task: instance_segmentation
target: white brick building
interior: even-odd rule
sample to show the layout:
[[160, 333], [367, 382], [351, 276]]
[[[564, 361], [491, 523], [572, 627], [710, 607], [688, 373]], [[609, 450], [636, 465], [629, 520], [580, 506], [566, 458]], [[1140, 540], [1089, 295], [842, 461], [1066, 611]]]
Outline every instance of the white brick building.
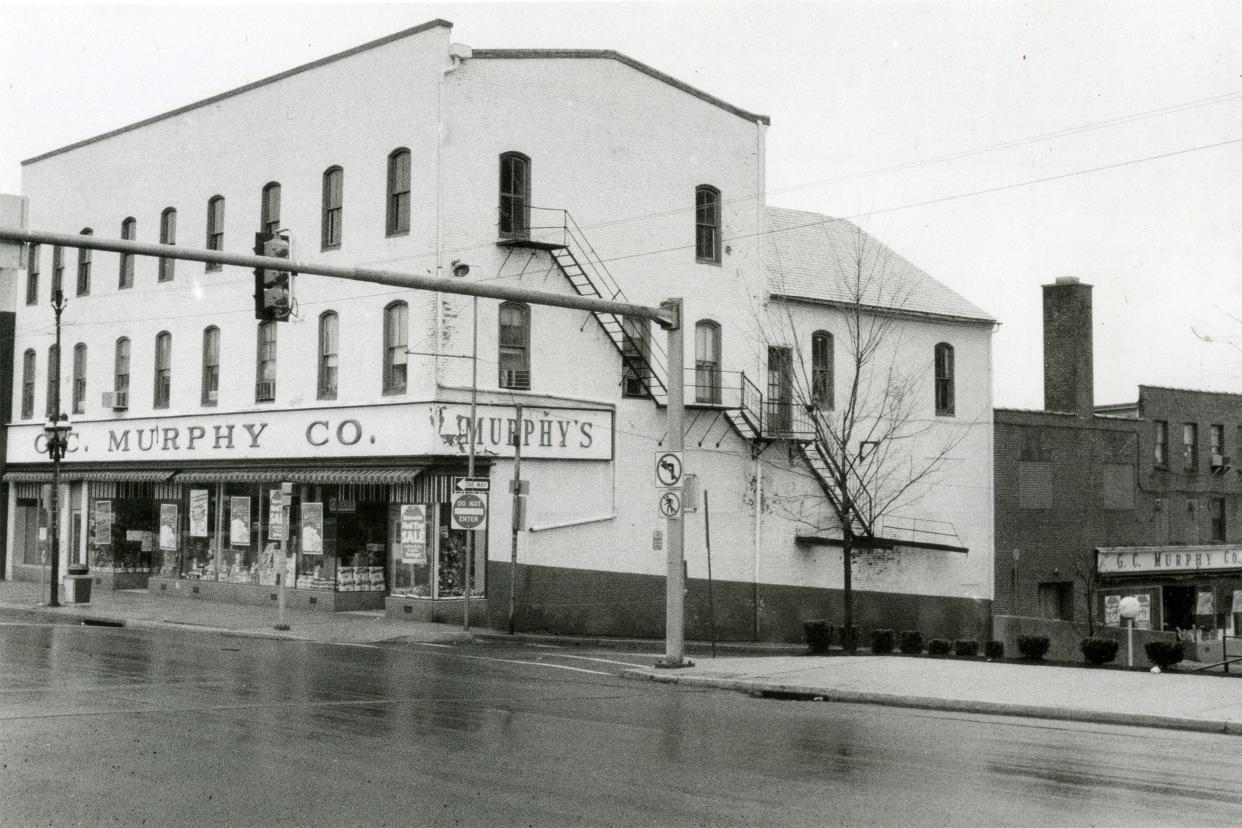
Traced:
[[[31, 227], [248, 252], [258, 230], [279, 228], [293, 240], [293, 258], [451, 277], [454, 264], [469, 265], [468, 277], [551, 291], [621, 296], [640, 305], [684, 297], [688, 400], [686, 465], [710, 496], [716, 622], [724, 638], [797, 639], [803, 618], [840, 615], [841, 566], [830, 519], [812, 505], [793, 516], [786, 504], [822, 496], [802, 454], [797, 376], [810, 376], [813, 331], [833, 334], [836, 360], [817, 366], [846, 400], [844, 293], [833, 287], [854, 226], [764, 205], [765, 116], [750, 114], [614, 52], [471, 50], [451, 44], [449, 23], [433, 22], [24, 162]], [[448, 528], [449, 489], [466, 470], [464, 427], [471, 391], [472, 299], [304, 275], [296, 278], [290, 322], [256, 322], [250, 271], [181, 261], [162, 274], [157, 261], [96, 253], [80, 268], [76, 249], [60, 253], [65, 296], [62, 396], [78, 435], [65, 469], [62, 560], [87, 561], [102, 587], [140, 583], [197, 597], [268, 602], [274, 590], [267, 500], [282, 480], [294, 483], [295, 603], [330, 608], [379, 605], [408, 618], [460, 616], [462, 532]], [[520, 475], [530, 481], [526, 528], [518, 533], [515, 603], [519, 629], [658, 636], [663, 630], [665, 557], [651, 546], [657, 517], [652, 458], [664, 442], [664, 335], [628, 339], [618, 322], [577, 311], [478, 300], [479, 476], [492, 478], [490, 532], [480, 534], [474, 611], [503, 626], [509, 603], [511, 445], [504, 445], [518, 403], [527, 421]], [[884, 358], [921, 375], [908, 461], [953, 448], [904, 503], [901, 519], [944, 527], [961, 552], [910, 545], [861, 563], [855, 579], [859, 623], [952, 635], [980, 635], [990, 611], [992, 571], [990, 318], [886, 250], [902, 289], [874, 298], [866, 314], [900, 321]], [[54, 250], [42, 249], [17, 293], [13, 401], [7, 468], [7, 576], [39, 578], [48, 464], [37, 443], [47, 405]], [[686, 516], [687, 635], [708, 635], [704, 513]], [[949, 410], [937, 412], [933, 354], [950, 345]]]

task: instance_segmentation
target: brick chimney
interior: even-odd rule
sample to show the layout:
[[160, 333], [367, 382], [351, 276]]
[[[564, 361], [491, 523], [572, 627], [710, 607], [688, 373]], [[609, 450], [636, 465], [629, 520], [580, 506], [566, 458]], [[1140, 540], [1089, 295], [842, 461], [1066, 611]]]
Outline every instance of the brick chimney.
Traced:
[[1044, 410], [1076, 413], [1080, 416], [1091, 416], [1094, 410], [1093, 381], [1092, 285], [1081, 284], [1076, 277], [1059, 277], [1053, 285], [1043, 285], [1044, 355]]

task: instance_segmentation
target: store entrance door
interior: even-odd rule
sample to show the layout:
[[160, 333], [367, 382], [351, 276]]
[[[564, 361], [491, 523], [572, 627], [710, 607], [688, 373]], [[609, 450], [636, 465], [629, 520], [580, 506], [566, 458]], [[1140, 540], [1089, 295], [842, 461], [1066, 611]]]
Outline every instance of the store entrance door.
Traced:
[[1163, 586], [1162, 591], [1163, 621], [1163, 629], [1167, 631], [1174, 631], [1178, 629], [1186, 630], [1195, 628], [1195, 590], [1193, 586]]

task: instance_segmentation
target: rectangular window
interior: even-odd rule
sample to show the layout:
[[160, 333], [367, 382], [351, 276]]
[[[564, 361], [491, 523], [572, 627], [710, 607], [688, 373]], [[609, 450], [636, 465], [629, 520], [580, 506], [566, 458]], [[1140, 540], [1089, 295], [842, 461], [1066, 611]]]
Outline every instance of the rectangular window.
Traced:
[[[207, 211], [207, 221], [206, 246], [208, 250], [223, 251], [225, 198], [216, 196], [209, 201]], [[205, 267], [207, 271], [220, 271], [223, 265], [208, 262]]]
[[529, 347], [529, 308], [521, 303], [507, 302], [499, 307], [499, 349], [498, 353], [499, 373], [499, 387], [518, 390], [527, 390], [531, 387], [530, 378]]
[[[92, 250], [85, 248], [78, 248], [77, 269], [76, 295], [81, 296], [89, 295], [90, 287], [92, 256]], [[88, 227], [82, 231], [81, 235], [91, 235], [91, 231]]]
[[36, 305], [38, 301], [40, 246], [36, 244], [31, 244], [28, 249], [26, 305]]
[[219, 341], [220, 333], [217, 327], [213, 326], [205, 329], [203, 338], [202, 395], [201, 403], [205, 406], [214, 406], [218, 403], [220, 358], [219, 351]]
[[403, 302], [397, 302], [385, 308], [384, 329], [384, 337], [385, 349], [384, 353], [383, 394], [404, 394], [407, 388], [408, 336], [408, 306]]
[[1226, 502], [1224, 498], [1212, 498], [1209, 505], [1211, 524], [1211, 541], [1222, 542], [1226, 540]]
[[127, 408], [130, 374], [130, 339], [122, 338], [117, 341], [116, 345], [114, 379], [114, 391], [117, 403], [114, 407]]
[[335, 312], [327, 312], [320, 317], [319, 342], [318, 400], [333, 400], [337, 398], [338, 367], [339, 355], [338, 332], [339, 318]]
[[767, 393], [765, 419], [768, 432], [789, 432], [792, 426], [793, 384], [792, 351], [789, 347], [768, 347], [767, 358]]
[[153, 407], [160, 409], [168, 408], [170, 404], [171, 388], [171, 334], [162, 331], [156, 338]]
[[720, 213], [720, 193], [713, 187], [701, 186], [696, 189], [696, 260], [704, 262], [719, 263], [721, 259], [720, 252], [721, 248], [720, 231], [721, 224]]
[[[176, 211], [169, 207], [161, 214], [160, 233], [160, 244], [174, 245], [176, 240]], [[158, 282], [164, 282], [173, 280], [174, 274], [175, 259], [167, 258], [158, 258]]]
[[271, 401], [275, 399], [277, 322], [273, 321], [267, 321], [260, 324], [258, 328], [258, 342], [256, 392], [256, 402]]
[[525, 238], [529, 236], [530, 222], [530, 160], [523, 154], [509, 152], [500, 156], [499, 208], [499, 235], [508, 238]]
[[83, 414], [85, 409], [86, 383], [86, 361], [87, 351], [85, 345], [79, 344], [74, 348], [73, 370], [72, 410], [74, 414]]
[[1224, 426], [1220, 424], [1212, 424], [1209, 428], [1211, 460], [1211, 464], [1214, 468], [1224, 465]]
[[[122, 253], [120, 256], [119, 289], [133, 288], [135, 255], [129, 253]], [[133, 241], [136, 237], [136, 221], [132, 218], [128, 218], [122, 224], [121, 239]]]
[[50, 419], [56, 418], [61, 402], [58, 395], [59, 387], [57, 381], [60, 371], [60, 363], [58, 350], [56, 345], [52, 345], [48, 351], [48, 372], [45, 406], [46, 416]]
[[399, 150], [389, 156], [388, 182], [387, 235], [408, 234], [410, 227], [411, 154], [405, 150]]
[[280, 184], [273, 182], [265, 186], [262, 192], [261, 214], [262, 230], [265, 234], [273, 235], [277, 233], [280, 228], [281, 190]]
[[1183, 443], [1184, 469], [1187, 471], [1197, 471], [1199, 467], [1198, 454], [1198, 435], [1197, 424], [1183, 424]]
[[323, 179], [323, 198], [321, 240], [323, 249], [339, 247], [342, 240], [343, 210], [343, 170], [337, 166], [325, 172]]
[[23, 360], [21, 410], [21, 418], [24, 420], [33, 418], [35, 389], [36, 355], [33, 350], [28, 350], [24, 353]]
[[1154, 421], [1154, 463], [1156, 467], [1165, 468], [1168, 464], [1168, 423], [1165, 421]]
[[937, 416], [953, 416], [955, 412], [954, 365], [954, 349], [948, 343], [940, 343], [935, 346], [934, 353], [935, 385], [934, 389], [935, 401], [935, 412]]
[[53, 276], [51, 289], [53, 298], [58, 295], [63, 291], [63, 277], [64, 263], [63, 248], [56, 245], [53, 249]]

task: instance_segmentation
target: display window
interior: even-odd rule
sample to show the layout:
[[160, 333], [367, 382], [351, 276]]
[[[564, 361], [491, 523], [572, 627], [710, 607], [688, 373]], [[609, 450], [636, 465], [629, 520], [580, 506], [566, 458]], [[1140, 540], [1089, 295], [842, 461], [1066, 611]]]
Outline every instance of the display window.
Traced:
[[165, 557], [158, 547], [159, 501], [155, 501], [153, 491], [136, 495], [127, 492], [124, 496], [89, 496], [88, 520], [90, 524], [88, 546], [90, 555], [89, 566], [96, 571], [107, 572], [176, 574], [176, 556]]

